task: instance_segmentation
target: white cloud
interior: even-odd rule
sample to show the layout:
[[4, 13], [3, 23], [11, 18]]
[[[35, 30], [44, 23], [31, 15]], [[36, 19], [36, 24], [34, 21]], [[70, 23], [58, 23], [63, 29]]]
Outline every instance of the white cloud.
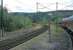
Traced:
[[[19, 11], [23, 12], [21, 11], [26, 12], [35, 12], [36, 10], [36, 2], [38, 2], [42, 4], [38, 6], [40, 7], [38, 8], [42, 8], [43, 6], [43, 5], [49, 8], [49, 9], [44, 8], [46, 9], [38, 9], [41, 11], [46, 11], [55, 10], [56, 8], [56, 4], [54, 3], [59, 2], [58, 7], [58, 9], [73, 9], [73, 8], [69, 7], [65, 7], [70, 4], [71, 4], [71, 0], [4, 0], [4, 6], [6, 6], [7, 7], [9, 11]], [[51, 4], [52, 3], [54, 4]]]

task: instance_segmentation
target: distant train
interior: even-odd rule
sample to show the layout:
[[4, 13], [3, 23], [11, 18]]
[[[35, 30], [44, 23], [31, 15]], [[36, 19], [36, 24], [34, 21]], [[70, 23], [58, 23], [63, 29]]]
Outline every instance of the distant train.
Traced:
[[73, 22], [73, 14], [72, 16], [65, 18], [62, 19], [63, 22]]
[[65, 23], [64, 24], [69, 26], [69, 27], [73, 29], [73, 15], [62, 19], [61, 23]]

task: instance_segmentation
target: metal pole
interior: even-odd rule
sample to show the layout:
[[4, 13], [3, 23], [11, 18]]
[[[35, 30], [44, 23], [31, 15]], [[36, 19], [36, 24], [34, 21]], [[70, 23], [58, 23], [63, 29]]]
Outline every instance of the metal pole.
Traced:
[[[36, 2], [36, 10], [37, 18], [39, 16], [38, 13], [38, 4], [40, 3]], [[39, 19], [38, 18], [38, 20], [39, 20]]]
[[2, 30], [1, 31], [1, 39], [3, 36], [3, 0], [1, 0], [1, 26], [0, 26]]
[[58, 9], [58, 2], [56, 2], [56, 12]]
[[49, 16], [48, 25], [49, 29], [48, 27], [49, 31], [48, 29], [49, 37], [49, 42], [52, 42], [52, 38], [51, 29], [51, 20], [52, 14], [49, 14], [50, 18]]
[[38, 12], [38, 2], [36, 2], [36, 9], [37, 11], [35, 12]]
[[[48, 20], [48, 30], [49, 38], [49, 42], [52, 42], [51, 33], [51, 24], [50, 26], [51, 22], [51, 14], [49, 14], [50, 18], [50, 20]], [[38, 1], [36, 4], [37, 15], [38, 17], [38, 3], [39, 5]]]
[[48, 24], [49, 28], [48, 33], [49, 31], [49, 42], [52, 42], [51, 35], [51, 24], [50, 26], [51, 23], [49, 19], [48, 23], [49, 22]]
[[[57, 18], [57, 14], [58, 6], [58, 2], [56, 2], [56, 16]], [[56, 33], [57, 31], [57, 23], [58, 19], [56, 19]]]

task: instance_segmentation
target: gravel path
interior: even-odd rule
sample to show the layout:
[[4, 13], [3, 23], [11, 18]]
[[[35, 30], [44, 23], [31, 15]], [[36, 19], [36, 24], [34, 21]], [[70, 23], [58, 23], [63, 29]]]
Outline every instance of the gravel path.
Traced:
[[21, 29], [13, 32], [3, 32], [3, 37], [0, 29], [0, 41], [7, 39], [13, 38], [18, 36], [22, 35], [27, 32], [27, 33], [32, 31], [35, 30], [36, 30], [42, 27], [43, 26], [38, 26], [34, 27], [25, 29]]
[[54, 37], [53, 35], [52, 40], [51, 44], [48, 39], [49, 39], [48, 34], [48, 32], [45, 33], [43, 33], [43, 34], [38, 36], [38, 37], [33, 38], [33, 39], [28, 41], [28, 42], [22, 44], [11, 49], [9, 50], [72, 50], [70, 49], [71, 45], [71, 42], [68, 35], [65, 34], [67, 33], [60, 33], [62, 34]]

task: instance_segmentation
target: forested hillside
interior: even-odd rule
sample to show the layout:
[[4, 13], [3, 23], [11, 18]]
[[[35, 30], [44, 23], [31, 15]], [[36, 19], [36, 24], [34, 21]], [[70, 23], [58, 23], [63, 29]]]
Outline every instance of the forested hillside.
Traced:
[[[9, 13], [9, 15], [16, 16], [25, 16], [23, 17], [27, 16], [30, 17], [33, 21], [34, 22], [42, 21], [43, 19], [43, 18], [47, 20], [49, 20], [51, 16], [52, 19], [58, 17], [62, 18], [60, 17], [64, 18], [62, 17], [68, 17], [72, 15], [73, 15], [73, 10], [56, 10], [58, 11], [54, 11], [44, 12], [32, 13], [17, 12], [13, 12]], [[51, 13], [53, 15], [48, 15]]]

